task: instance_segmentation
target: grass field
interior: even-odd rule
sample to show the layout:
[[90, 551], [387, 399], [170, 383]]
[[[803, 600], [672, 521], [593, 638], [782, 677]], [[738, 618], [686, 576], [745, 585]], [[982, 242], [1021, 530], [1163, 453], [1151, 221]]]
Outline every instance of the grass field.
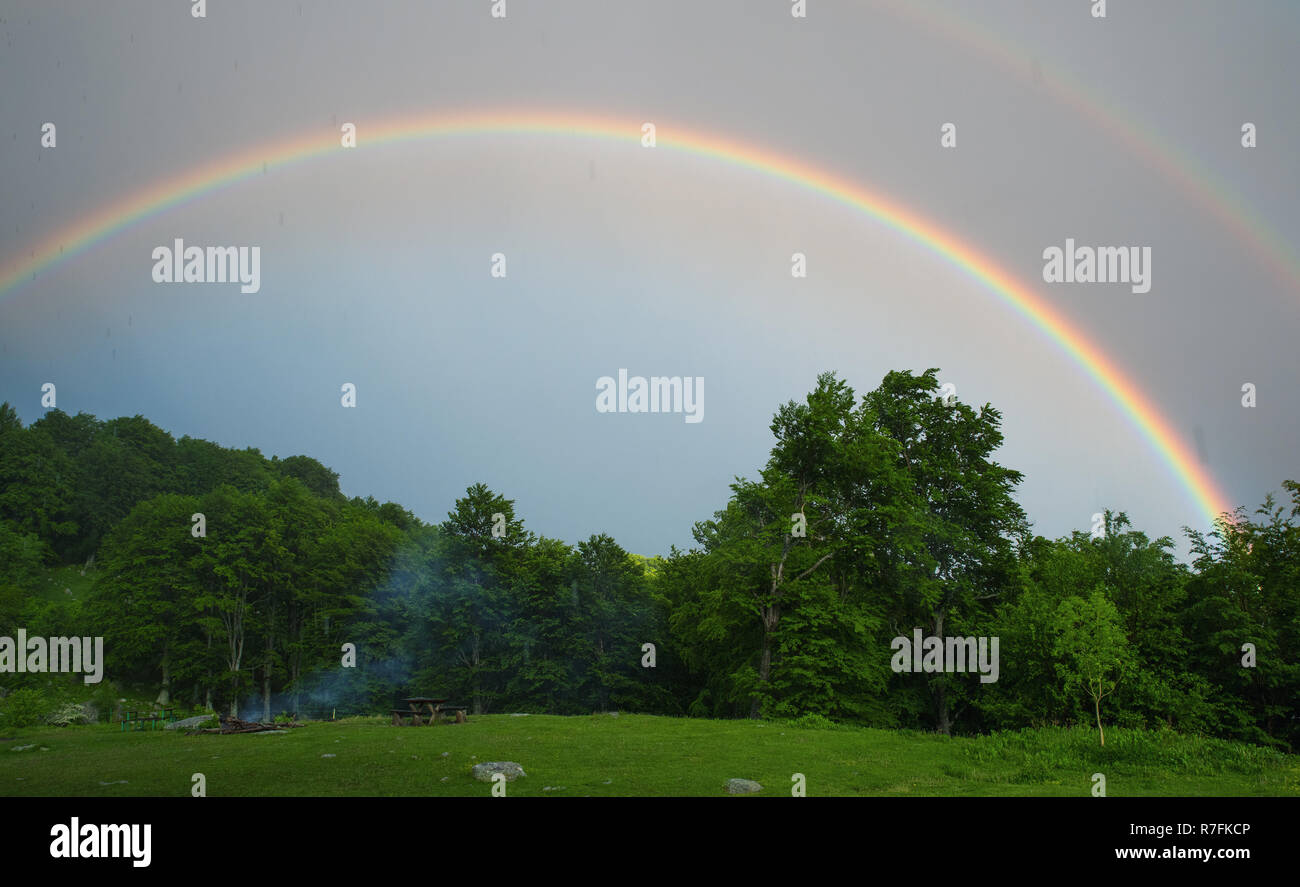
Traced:
[[37, 595], [44, 599], [54, 601], [58, 600], [83, 601], [89, 597], [94, 579], [94, 569], [84, 570], [78, 566], [60, 566], [47, 569], [44, 581], [37, 590]]
[[790, 796], [793, 773], [805, 774], [808, 796], [988, 796], [993, 795], [1090, 796], [1093, 772], [1105, 774], [1107, 795], [1239, 796], [1300, 794], [1300, 758], [1232, 742], [1110, 728], [1105, 749], [1098, 748], [1095, 731], [1053, 728], [970, 738], [857, 728], [821, 729], [771, 722], [697, 720], [624, 714], [577, 717], [500, 715], [472, 717], [468, 724], [396, 728], [377, 718], [315, 723], [279, 734], [187, 735], [172, 731], [121, 733], [115, 725], [12, 730], [0, 739], [0, 796], [188, 796], [193, 773], [205, 774], [208, 796], [488, 796], [492, 787], [469, 774], [474, 763], [501, 760], [519, 761], [528, 775], [508, 785], [508, 796], [715, 796], [725, 794], [724, 781], [733, 777], [758, 780], [767, 796]]

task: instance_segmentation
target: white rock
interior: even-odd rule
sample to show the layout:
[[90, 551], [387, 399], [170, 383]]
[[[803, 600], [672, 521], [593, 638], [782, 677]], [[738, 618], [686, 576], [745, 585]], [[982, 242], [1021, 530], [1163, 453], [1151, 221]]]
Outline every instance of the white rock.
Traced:
[[526, 774], [521, 765], [515, 762], [507, 761], [503, 762], [487, 762], [474, 765], [472, 769], [474, 777], [480, 781], [491, 782], [494, 773], [504, 773], [507, 782], [513, 781], [517, 778]]

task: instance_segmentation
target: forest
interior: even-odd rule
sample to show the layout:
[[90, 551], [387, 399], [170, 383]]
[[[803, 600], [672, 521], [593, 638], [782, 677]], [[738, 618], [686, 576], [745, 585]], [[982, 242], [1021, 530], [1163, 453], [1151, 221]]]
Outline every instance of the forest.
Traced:
[[[113, 700], [128, 696], [267, 719], [286, 711], [308, 717], [384, 712], [401, 696], [437, 691], [481, 713], [583, 714], [616, 711], [708, 718], [762, 718], [969, 734], [1050, 725], [1142, 727], [1234, 739], [1295, 752], [1300, 734], [1300, 484], [1288, 479], [1257, 508], [1222, 515], [1210, 534], [1186, 530], [1191, 563], [1178, 561], [1173, 538], [1149, 538], [1120, 510], [1104, 512], [1104, 525], [1051, 540], [1037, 535], [1015, 496], [1022, 474], [994, 460], [1003, 439], [999, 411], [941, 398], [936, 372], [892, 372], [863, 396], [833, 373], [822, 374], [805, 399], [777, 407], [770, 456], [752, 478], [736, 477], [718, 511], [693, 525], [694, 547], [649, 557], [627, 551], [604, 532], [574, 544], [531, 532], [507, 493], [472, 484], [439, 523], [426, 523], [397, 503], [343, 495], [337, 473], [307, 455], [277, 458], [168, 433], [141, 416], [106, 419], [51, 410], [25, 428], [10, 404], [0, 405], [0, 630], [46, 636], [103, 636], [106, 665], [103, 686], [89, 689], [71, 675], [0, 675], [0, 713], [45, 708], [96, 692], [98, 717], [109, 720]], [[893, 670], [891, 640], [919, 631], [930, 637], [999, 638], [1000, 668], [992, 683], [973, 673]], [[85, 596], [50, 593], [51, 572], [63, 568], [88, 576]]]

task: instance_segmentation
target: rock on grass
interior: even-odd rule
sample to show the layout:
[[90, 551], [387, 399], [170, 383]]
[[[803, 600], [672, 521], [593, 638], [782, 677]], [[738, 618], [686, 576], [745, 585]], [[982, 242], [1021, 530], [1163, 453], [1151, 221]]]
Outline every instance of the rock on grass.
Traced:
[[519, 763], [508, 762], [488, 762], [475, 764], [472, 769], [474, 777], [479, 781], [488, 782], [492, 781], [493, 774], [499, 772], [505, 774], [506, 782], [513, 782], [516, 778], [527, 775]]

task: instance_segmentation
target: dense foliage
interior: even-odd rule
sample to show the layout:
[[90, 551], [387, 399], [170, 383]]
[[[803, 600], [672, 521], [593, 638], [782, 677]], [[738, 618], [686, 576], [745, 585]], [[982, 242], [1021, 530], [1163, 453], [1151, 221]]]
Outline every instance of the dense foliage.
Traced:
[[[736, 478], [728, 503], [694, 528], [696, 548], [650, 559], [630, 554], [604, 533], [574, 545], [528, 532], [512, 501], [480, 484], [471, 486], [439, 525], [428, 525], [397, 504], [343, 496], [335, 473], [306, 455], [281, 459], [169, 434], [140, 416], [106, 421], [52, 410], [25, 428], [8, 405], [0, 406], [0, 621], [6, 634], [103, 635], [112, 693], [147, 687], [151, 698], [257, 714], [383, 711], [408, 693], [446, 695], [481, 712], [524, 711], [566, 714], [615, 709], [712, 717], [778, 717], [967, 733], [1050, 725], [1162, 729], [1243, 740], [1295, 750], [1300, 731], [1300, 483], [1283, 483], [1288, 502], [1222, 516], [1210, 535], [1189, 532], [1193, 563], [1178, 563], [1171, 538], [1148, 539], [1121, 513], [1106, 512], [1105, 531], [1052, 540], [1033, 535], [1014, 494], [1021, 475], [992, 459], [1002, 440], [999, 411], [944, 400], [932, 372], [893, 372], [862, 398], [831, 373], [802, 402], [783, 405], [774, 416], [772, 454], [754, 480]], [[985, 684], [971, 672], [894, 672], [890, 640], [917, 630], [934, 637], [998, 637], [999, 680]], [[13, 719], [33, 719], [49, 676], [4, 674]], [[85, 599], [51, 597], [42, 583], [50, 568], [83, 563], [94, 587]]]

